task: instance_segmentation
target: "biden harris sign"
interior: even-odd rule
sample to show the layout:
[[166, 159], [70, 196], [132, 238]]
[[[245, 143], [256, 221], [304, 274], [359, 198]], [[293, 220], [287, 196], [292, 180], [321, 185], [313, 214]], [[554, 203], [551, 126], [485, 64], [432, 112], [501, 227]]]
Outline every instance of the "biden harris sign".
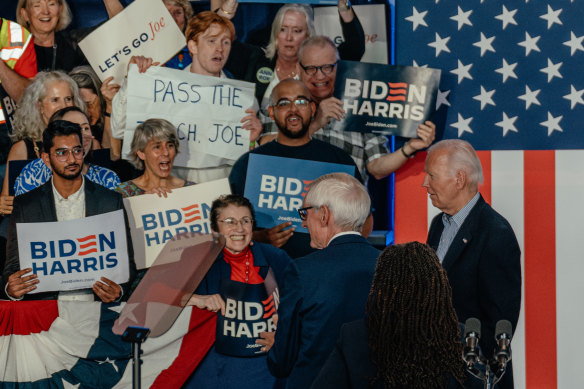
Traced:
[[405, 137], [416, 137], [416, 130], [419, 124], [429, 119], [431, 114], [435, 110], [436, 100], [441, 71], [436, 69], [364, 63], [349, 61], [341, 61], [338, 66], [335, 87], [335, 94], [343, 103], [343, 107], [346, 113], [344, 119], [335, 123], [334, 130], [397, 135]]
[[254, 207], [256, 216], [256, 223], [258, 227], [270, 228], [289, 221], [296, 227], [296, 231], [307, 233], [307, 229], [303, 228], [297, 210], [302, 207], [303, 200], [308, 190], [308, 185], [322, 175], [335, 172], [342, 172], [355, 175], [355, 166], [348, 165], [320, 162], [255, 154], [250, 154], [249, 158], [244, 195], [251, 201]]
[[68, 221], [37, 223], [17, 223], [19, 259], [21, 268], [32, 268], [32, 272], [38, 276], [39, 282], [36, 289], [30, 293], [73, 290], [89, 288], [103, 276], [119, 284], [129, 281], [129, 267], [125, 223], [122, 209], [112, 212]]

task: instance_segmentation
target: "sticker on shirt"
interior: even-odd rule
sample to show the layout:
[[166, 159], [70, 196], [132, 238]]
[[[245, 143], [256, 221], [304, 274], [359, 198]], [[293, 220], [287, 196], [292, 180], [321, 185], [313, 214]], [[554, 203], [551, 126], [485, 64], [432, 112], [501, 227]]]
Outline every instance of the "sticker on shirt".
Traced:
[[274, 76], [274, 71], [268, 67], [262, 67], [257, 71], [256, 76], [257, 80], [260, 82], [264, 84], [268, 84], [269, 83], [273, 80]]

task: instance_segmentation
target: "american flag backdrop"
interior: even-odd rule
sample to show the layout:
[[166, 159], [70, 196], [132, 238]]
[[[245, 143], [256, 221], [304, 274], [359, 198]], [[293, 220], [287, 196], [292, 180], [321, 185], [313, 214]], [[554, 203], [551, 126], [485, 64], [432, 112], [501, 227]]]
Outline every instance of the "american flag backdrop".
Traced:
[[[584, 342], [579, 335], [584, 314], [583, 254], [578, 243], [583, 239], [584, 206], [581, 199], [584, 187], [584, 160], [582, 122], [584, 118], [584, 2], [576, 0], [525, 0], [505, 1], [483, 0], [448, 1], [444, 0], [398, 0], [396, 6], [396, 64], [434, 67], [443, 71], [434, 119], [439, 126], [438, 137], [467, 139], [478, 151], [485, 171], [485, 184], [479, 189], [487, 201], [512, 224], [522, 249], [523, 297], [520, 320], [512, 345], [516, 388], [581, 388]], [[420, 154], [396, 174], [395, 223], [396, 241], [425, 240], [429, 223], [438, 212], [430, 203], [422, 186], [424, 155]]]

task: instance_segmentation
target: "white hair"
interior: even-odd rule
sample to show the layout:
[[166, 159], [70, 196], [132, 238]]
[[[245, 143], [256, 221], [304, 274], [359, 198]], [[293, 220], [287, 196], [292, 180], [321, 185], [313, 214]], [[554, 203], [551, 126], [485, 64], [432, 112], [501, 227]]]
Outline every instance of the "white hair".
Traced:
[[278, 11], [272, 24], [270, 40], [268, 46], [264, 49], [266, 58], [273, 59], [277, 52], [278, 46], [277, 38], [281, 28], [285, 14], [289, 11], [301, 13], [305, 15], [307, 28], [307, 38], [315, 34], [313, 11], [310, 6], [303, 4], [284, 4]]
[[360, 232], [362, 227], [370, 213], [371, 200], [365, 186], [352, 176], [345, 173], [332, 173], [321, 176], [311, 183], [305, 200], [307, 204], [315, 208], [319, 208], [324, 205], [328, 207], [334, 216], [335, 224], [343, 230], [350, 230]]
[[466, 141], [458, 139], [448, 139], [437, 142], [428, 149], [427, 159], [434, 151], [446, 150], [448, 154], [448, 163], [449, 169], [452, 175], [461, 170], [465, 172], [469, 186], [473, 189], [478, 189], [478, 185], [483, 184], [483, 172], [481, 162], [473, 147]]

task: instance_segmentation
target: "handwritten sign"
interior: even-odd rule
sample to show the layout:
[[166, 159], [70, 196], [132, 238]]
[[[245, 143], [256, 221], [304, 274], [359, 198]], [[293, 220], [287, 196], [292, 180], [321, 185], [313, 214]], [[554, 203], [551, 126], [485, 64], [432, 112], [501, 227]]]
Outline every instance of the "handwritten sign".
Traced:
[[254, 106], [255, 100], [255, 84], [224, 78], [199, 75], [188, 71], [159, 67], [150, 67], [146, 73], [138, 73], [136, 65], [131, 65], [128, 77], [128, 90], [127, 119], [122, 154], [125, 159], [129, 152], [134, 130], [138, 124], [150, 118], [164, 118], [176, 126], [180, 143], [180, 151], [174, 162], [175, 166], [201, 168], [214, 167], [226, 164], [232, 165], [241, 155], [249, 150], [249, 131], [242, 128], [241, 119], [246, 115], [245, 110]]
[[256, 154], [250, 154], [248, 164], [244, 196], [249, 199], [254, 207], [256, 218], [256, 223], [258, 227], [270, 228], [288, 221], [292, 222], [298, 232], [308, 233], [307, 229], [303, 228], [297, 210], [302, 207], [302, 203], [311, 182], [322, 175], [335, 172], [344, 172], [351, 175], [355, 175], [355, 166], [278, 157]]
[[108, 278], [119, 284], [129, 281], [129, 267], [125, 223], [122, 209], [112, 212], [68, 221], [37, 223], [20, 223], [16, 224], [18, 240], [19, 258], [21, 268], [32, 268], [34, 274], [38, 275], [39, 282], [36, 289], [29, 293], [36, 293], [52, 291], [65, 291], [89, 288], [103, 276]]
[[150, 267], [168, 241], [178, 234], [184, 232], [211, 233], [209, 217], [212, 202], [221, 195], [231, 193], [227, 178], [195, 185], [175, 189], [165, 198], [152, 193], [123, 199], [128, 215], [137, 269], [142, 269]]
[[405, 137], [416, 137], [416, 131], [418, 124], [428, 120], [435, 109], [437, 91], [441, 72], [437, 69], [364, 63], [349, 61], [341, 61], [338, 66], [335, 87], [335, 96], [342, 100], [345, 112], [345, 119], [335, 123], [335, 130], [383, 134], [395, 134]]
[[98, 28], [81, 41], [79, 45], [94, 70], [102, 81], [112, 75], [116, 83], [121, 84], [126, 73], [127, 66], [132, 56], [140, 55], [153, 58], [154, 62], [164, 63], [170, 59], [186, 45], [186, 39], [161, 0], [136, 0], [117, 15]]

